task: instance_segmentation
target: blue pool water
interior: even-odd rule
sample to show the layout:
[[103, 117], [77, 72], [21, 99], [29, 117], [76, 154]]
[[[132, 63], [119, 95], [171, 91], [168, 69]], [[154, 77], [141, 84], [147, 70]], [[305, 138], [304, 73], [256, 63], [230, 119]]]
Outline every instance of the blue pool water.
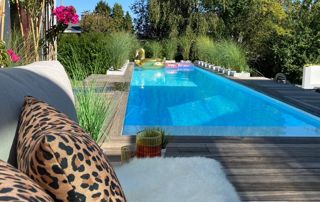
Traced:
[[133, 74], [124, 124], [123, 131], [123, 135], [133, 135], [137, 132], [147, 127], [163, 127], [170, 135], [215, 136], [287, 136], [320, 137], [320, 119], [302, 111], [220, 76], [196, 67], [191, 66], [175, 69], [143, 70], [135, 69]]

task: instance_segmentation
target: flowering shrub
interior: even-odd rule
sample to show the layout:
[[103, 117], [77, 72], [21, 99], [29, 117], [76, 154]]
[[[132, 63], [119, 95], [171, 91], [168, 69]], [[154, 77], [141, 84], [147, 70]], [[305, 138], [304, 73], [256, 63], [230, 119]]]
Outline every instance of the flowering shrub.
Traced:
[[57, 25], [52, 26], [47, 32], [46, 34], [46, 38], [49, 43], [54, 44], [59, 34], [63, 32], [68, 26], [69, 23], [71, 23], [75, 24], [79, 22], [79, 17], [76, 13], [76, 11], [74, 7], [72, 6], [58, 6], [60, 7], [56, 7], [52, 12], [54, 16], [56, 16], [57, 21]]
[[8, 55], [10, 56], [11, 62], [15, 63], [20, 61], [20, 57], [16, 54], [15, 53], [12, 49], [8, 49], [7, 52]]
[[0, 41], [0, 67], [9, 66], [10, 62], [12, 63], [16, 63], [20, 61], [20, 57], [16, 54], [15, 53], [12, 49], [6, 49], [5, 44], [3, 41]]
[[8, 60], [10, 60], [8, 55], [6, 51], [5, 44], [4, 42], [0, 40], [0, 67], [7, 66], [8, 66], [8, 65], [10, 61]]
[[59, 24], [68, 25], [71, 21], [71, 23], [75, 24], [79, 22], [79, 17], [76, 13], [76, 11], [74, 7], [72, 6], [60, 6], [56, 8], [52, 12], [55, 17], [56, 15], [57, 21]]

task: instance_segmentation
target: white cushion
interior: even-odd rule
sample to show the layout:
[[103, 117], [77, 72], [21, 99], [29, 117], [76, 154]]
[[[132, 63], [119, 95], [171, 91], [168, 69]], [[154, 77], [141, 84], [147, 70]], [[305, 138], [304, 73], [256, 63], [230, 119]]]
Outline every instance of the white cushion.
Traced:
[[[38, 62], [28, 65], [20, 67], [0, 69], [0, 74], [0, 159], [7, 161], [14, 138], [22, 105], [24, 101], [25, 96], [29, 95], [48, 103], [60, 111], [68, 115], [73, 120], [77, 121], [74, 103], [74, 99], [71, 84], [63, 67], [58, 61], [46, 61], [44, 62]], [[8, 163], [15, 164], [15, 162], [10, 162]]]
[[135, 159], [129, 163], [115, 168], [116, 173], [128, 202], [196, 202], [235, 202], [240, 201], [238, 194], [227, 179], [220, 164], [216, 160], [199, 157], [193, 157], [191, 158], [161, 158], [139, 159]]

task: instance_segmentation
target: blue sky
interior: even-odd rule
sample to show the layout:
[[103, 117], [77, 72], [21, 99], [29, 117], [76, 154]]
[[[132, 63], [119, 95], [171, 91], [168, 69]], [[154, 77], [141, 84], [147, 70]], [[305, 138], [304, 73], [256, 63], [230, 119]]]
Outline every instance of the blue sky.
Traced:
[[[82, 12], [85, 11], [90, 10], [92, 11], [99, 0], [57, 0], [57, 4], [58, 6], [62, 4], [60, 3], [63, 2], [63, 5], [67, 6], [72, 5], [76, 8], [78, 14], [81, 15]], [[110, 5], [108, 6], [112, 6], [115, 4], [113, 3], [118, 3], [122, 5], [122, 6], [125, 11], [129, 11], [131, 15], [131, 11], [130, 8], [134, 0], [117, 0], [119, 1], [113, 0], [106, 0], [106, 2]]]

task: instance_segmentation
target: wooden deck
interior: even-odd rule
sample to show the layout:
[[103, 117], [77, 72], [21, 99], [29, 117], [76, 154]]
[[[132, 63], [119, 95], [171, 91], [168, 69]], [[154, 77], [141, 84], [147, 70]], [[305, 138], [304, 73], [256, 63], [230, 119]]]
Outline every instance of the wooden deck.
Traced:
[[313, 90], [306, 90], [301, 88], [294, 85], [277, 83], [272, 80], [265, 78], [261, 78], [256, 78], [245, 79], [241, 79], [231, 78], [240, 83], [277, 99], [294, 106], [312, 114], [320, 117], [320, 93], [317, 93]]
[[222, 164], [229, 179], [236, 189], [243, 201], [320, 201], [320, 138], [235, 138], [191, 138], [187, 137], [185, 138], [177, 138], [167, 147], [167, 157], [197, 156], [202, 156], [215, 159]]
[[[198, 156], [216, 159], [221, 163], [228, 178], [235, 188], [243, 201], [320, 201], [320, 138], [267, 138], [215, 137], [189, 137], [175, 137], [171, 139], [167, 149], [166, 157], [191, 157]], [[112, 147], [105, 145], [101, 146], [107, 151], [109, 159], [113, 162], [120, 162], [120, 147], [124, 145], [134, 145], [135, 139], [134, 137], [117, 138], [113, 140]]]

